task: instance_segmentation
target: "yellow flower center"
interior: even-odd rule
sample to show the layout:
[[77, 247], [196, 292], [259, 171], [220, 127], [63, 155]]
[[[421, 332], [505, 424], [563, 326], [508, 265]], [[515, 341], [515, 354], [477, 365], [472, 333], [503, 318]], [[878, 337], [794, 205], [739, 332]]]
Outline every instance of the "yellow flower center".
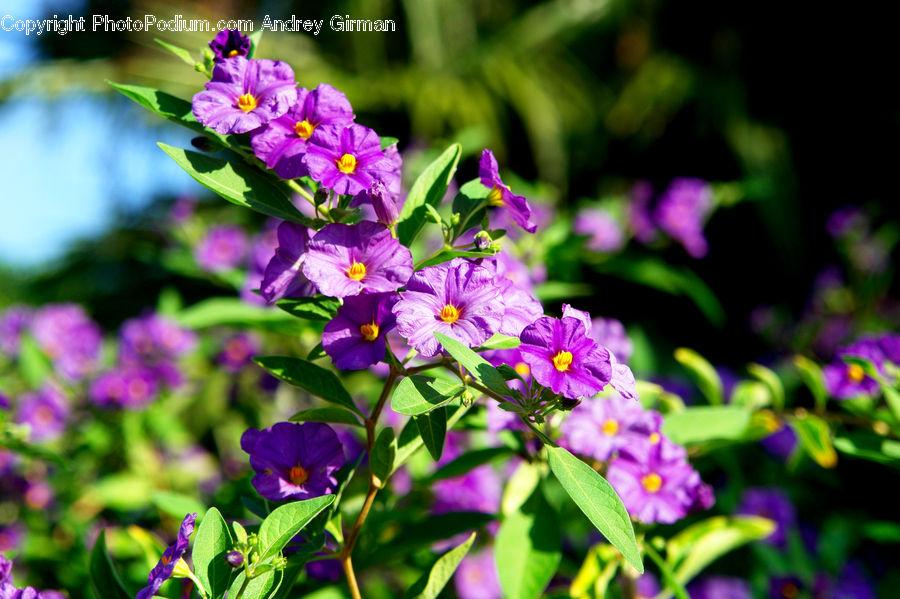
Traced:
[[238, 55], [240, 53], [238, 49], [233, 49], [228, 53], [228, 57], [234, 57]]
[[292, 483], [296, 485], [301, 485], [307, 481], [308, 477], [308, 472], [299, 464], [293, 467], [292, 467], [289, 473], [289, 478]]
[[850, 380], [856, 383], [862, 382], [865, 377], [865, 371], [863, 367], [858, 364], [849, 364], [847, 367], [847, 375]]
[[294, 129], [297, 136], [305, 140], [310, 138], [316, 126], [316, 125], [310, 123], [306, 120], [296, 122]]
[[364, 340], [371, 342], [376, 340], [379, 334], [379, 329], [378, 325], [373, 322], [369, 324], [365, 324], [360, 327], [360, 331], [363, 336]]
[[647, 491], [651, 493], [655, 493], [659, 491], [662, 485], [663, 481], [659, 475], [655, 473], [651, 473], [641, 478], [641, 482], [644, 487]]
[[618, 432], [619, 428], [618, 422], [612, 419], [608, 419], [602, 426], [601, 429], [604, 434], [608, 436], [613, 436]]
[[567, 371], [572, 363], [573, 359], [571, 352], [565, 351], [561, 351], [554, 355], [551, 359], [555, 368], [561, 372]]
[[460, 316], [460, 311], [456, 307], [451, 304], [447, 304], [441, 309], [440, 316], [443, 321], [449, 324], [451, 324], [458, 320]]
[[660, 433], [654, 432], [652, 433], [651, 433], [649, 437], [649, 441], [654, 445], [659, 443], [661, 439]]
[[489, 193], [487, 197], [488, 203], [492, 206], [500, 207], [504, 206], [504, 202], [502, 196], [502, 189], [498, 186], [494, 186]]
[[366, 268], [364, 264], [354, 261], [351, 265], [347, 271], [347, 276], [351, 279], [356, 281], [360, 281], [365, 277], [366, 273]]
[[245, 93], [237, 98], [237, 105], [241, 110], [245, 112], [249, 112], [253, 110], [257, 107], [257, 100], [253, 95], [249, 93]]
[[514, 367], [515, 372], [521, 376], [528, 376], [530, 373], [530, 367], [527, 363], [523, 362], [518, 362]]
[[343, 173], [348, 174], [352, 174], [355, 172], [357, 165], [357, 161], [354, 155], [348, 154], [343, 154], [340, 158], [335, 161], [338, 169]]

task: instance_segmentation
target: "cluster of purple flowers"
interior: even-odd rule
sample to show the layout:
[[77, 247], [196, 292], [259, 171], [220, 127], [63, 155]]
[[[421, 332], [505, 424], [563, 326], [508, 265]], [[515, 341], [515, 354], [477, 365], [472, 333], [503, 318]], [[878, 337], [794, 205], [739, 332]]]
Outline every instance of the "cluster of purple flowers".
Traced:
[[875, 368], [880, 376], [889, 382], [895, 379], [897, 366], [900, 365], [900, 334], [884, 334], [874, 337], [865, 337], [849, 345], [838, 349], [835, 360], [824, 366], [823, 371], [826, 388], [831, 397], [841, 400], [863, 397], [874, 397], [880, 394], [879, 382], [867, 373], [862, 365], [852, 362], [846, 362], [843, 358], [855, 358], [867, 361]]
[[661, 433], [662, 417], [657, 411], [644, 409], [639, 403], [618, 396], [577, 406], [561, 426], [561, 445], [575, 453], [602, 462], [608, 462], [607, 478], [620, 496], [631, 516], [645, 523], [673, 523], [692, 511], [710, 508], [714, 501], [711, 488], [700, 480], [699, 475], [688, 462], [685, 449], [674, 444]]
[[635, 238], [644, 243], [652, 242], [660, 231], [680, 243], [693, 258], [702, 258], [707, 254], [708, 245], [703, 233], [703, 225], [714, 207], [712, 189], [705, 180], [694, 178], [676, 178], [671, 182], [666, 190], [657, 197], [650, 182], [643, 181], [636, 184], [632, 190], [629, 212], [629, 226]]
[[26, 324], [31, 335], [45, 355], [50, 358], [57, 373], [68, 381], [75, 382], [81, 381], [95, 370], [99, 356], [102, 340], [100, 328], [86, 313], [80, 306], [73, 304], [50, 304], [35, 312], [29, 322], [29, 312], [24, 309], [12, 309], [10, 313], [11, 322], [8, 326], [12, 337], [8, 343], [10, 347], [18, 348], [18, 339]]
[[12, 563], [0, 553], [0, 599], [65, 599], [64, 595], [56, 591], [49, 590], [39, 591], [32, 587], [28, 587], [18, 588], [13, 584], [11, 576]]

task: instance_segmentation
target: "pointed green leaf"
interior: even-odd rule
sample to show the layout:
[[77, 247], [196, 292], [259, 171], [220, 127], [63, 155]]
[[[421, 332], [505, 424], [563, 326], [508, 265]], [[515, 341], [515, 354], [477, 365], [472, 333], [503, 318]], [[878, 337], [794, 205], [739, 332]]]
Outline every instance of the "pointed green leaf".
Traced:
[[299, 411], [289, 418], [290, 421], [297, 422], [311, 422], [334, 423], [362, 426], [362, 424], [354, 414], [343, 409], [333, 408], [317, 408]]
[[[251, 579], [240, 599], [268, 599], [280, 586], [284, 572], [280, 570], [276, 571], [271, 570]], [[245, 578], [245, 572], [240, 572], [232, 583], [228, 593], [228, 597], [237, 597], [238, 593], [242, 586]]]
[[447, 428], [447, 419], [446, 408], [440, 407], [427, 413], [415, 416], [415, 421], [421, 437], [427, 449], [435, 461], [439, 460], [442, 454]]
[[332, 372], [312, 363], [298, 358], [283, 356], [270, 356], [266, 357], [254, 358], [254, 361], [271, 374], [288, 383], [302, 388], [313, 394], [318, 396], [325, 400], [344, 407], [358, 414], [362, 414], [336, 375]]
[[772, 395], [773, 400], [773, 404], [776, 409], [783, 409], [785, 402], [785, 392], [784, 387], [780, 379], [776, 373], [770, 369], [760, 364], [752, 363], [747, 366], [749, 373], [765, 384], [768, 388]]
[[335, 495], [326, 495], [311, 499], [289, 503], [279, 507], [270, 513], [260, 526], [258, 534], [258, 544], [260, 552], [260, 561], [279, 555], [284, 547], [317, 515], [334, 501]]
[[247, 56], [248, 59], [252, 59], [255, 58], [264, 30], [265, 29], [259, 29], [249, 34], [249, 38], [251, 43], [250, 49]]
[[711, 405], [719, 405], [723, 404], [723, 386], [720, 378], [716, 370], [708, 361], [695, 351], [687, 348], [678, 348], [675, 352], [674, 356], [687, 370]]
[[749, 410], [739, 406], [699, 406], [687, 408], [683, 410], [666, 415], [662, 431], [674, 442], [681, 445], [702, 442], [716, 439], [733, 440], [741, 439], [747, 431], [752, 414]]
[[[423, 445], [423, 440], [418, 432], [418, 428], [414, 419], [410, 419], [404, 427], [398, 438], [398, 448], [394, 463], [394, 472], [414, 455]], [[456, 423], [463, 417], [474, 404], [460, 405], [450, 408], [453, 412], [447, 421], [447, 430], [451, 430]]]
[[458, 143], [448, 148], [433, 162], [423, 171], [413, 184], [402, 209], [397, 225], [398, 238], [401, 244], [408, 247], [418, 235], [425, 223], [426, 203], [436, 207], [444, 196], [456, 170], [461, 153], [461, 147]]
[[804, 383], [809, 389], [816, 401], [818, 405], [824, 405], [827, 398], [827, 394], [824, 383], [824, 379], [822, 371], [818, 364], [802, 355], [796, 355], [793, 359], [794, 363], [798, 370]]
[[321, 295], [312, 297], [292, 298], [285, 298], [277, 301], [276, 306], [285, 311], [299, 318], [310, 320], [314, 320], [327, 322], [334, 318], [337, 311], [341, 304], [339, 299]]
[[464, 391], [465, 387], [460, 383], [447, 381], [424, 375], [412, 375], [401, 380], [395, 388], [391, 400], [391, 409], [399, 414], [408, 415], [416, 415], [424, 413], [447, 403]]
[[556, 514], [544, 498], [539, 487], [523, 505], [506, 516], [503, 520], [496, 538], [494, 555], [504, 596], [513, 599], [538, 599], [556, 572], [562, 557], [560, 530]]
[[496, 333], [486, 341], [477, 349], [481, 351], [489, 350], [506, 349], [517, 348], [521, 343], [520, 338]]
[[416, 265], [416, 270], [420, 270], [427, 267], [436, 265], [453, 260], [454, 258], [461, 257], [470, 258], [474, 259], [494, 256], [498, 252], [490, 251], [462, 250], [446, 250]]
[[837, 463], [837, 455], [832, 443], [830, 429], [826, 421], [816, 416], [808, 414], [801, 416], [788, 416], [788, 422], [797, 434], [800, 445], [812, 459], [825, 468], [833, 468]]
[[131, 594], [127, 592], [124, 585], [114, 567], [108, 553], [106, 543], [105, 530], [101, 530], [91, 551], [89, 567], [91, 585], [94, 595], [98, 599], [131, 599]]
[[234, 544], [228, 527], [220, 512], [213, 506], [204, 515], [195, 535], [191, 557], [195, 574], [202, 584], [210, 593], [213, 599], [221, 598], [229, 587], [228, 583], [233, 571], [230, 565], [224, 559]]
[[414, 583], [404, 596], [404, 599], [437, 599], [440, 593], [450, 580], [459, 564], [468, 552], [475, 540], [476, 534], [472, 533], [466, 541], [446, 553], [437, 560], [430, 570]]
[[394, 432], [391, 427], [386, 427], [380, 431], [376, 439], [371, 452], [370, 461], [371, 473], [383, 482], [387, 480], [393, 470], [394, 461], [396, 456], [397, 445]]
[[392, 145], [399, 143], [399, 139], [395, 137], [383, 136], [380, 138], [381, 146], [382, 150], [384, 150]]
[[594, 525], [624, 556], [639, 572], [643, 573], [643, 566], [632, 523], [623, 503], [609, 483], [589, 466], [561, 447], [547, 447], [551, 469], [568, 494]]
[[446, 351], [466, 369], [472, 377], [483, 384], [491, 390], [501, 395], [511, 395], [512, 393], [504, 378], [497, 369], [476, 353], [458, 341], [440, 333], [435, 333], [435, 336]]
[[161, 40], [157, 38], [154, 38], [154, 42], [170, 52], [187, 64], [193, 67], [196, 62], [187, 50]]

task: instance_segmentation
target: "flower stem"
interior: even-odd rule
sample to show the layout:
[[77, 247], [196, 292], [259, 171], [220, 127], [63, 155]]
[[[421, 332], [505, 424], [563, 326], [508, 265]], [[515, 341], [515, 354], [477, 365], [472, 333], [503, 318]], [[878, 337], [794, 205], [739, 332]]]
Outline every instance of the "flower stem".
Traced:
[[250, 578], [247, 574], [246, 568], [244, 572], [245, 577], [241, 587], [235, 597], [235, 599], [241, 599], [244, 592], [249, 584]]

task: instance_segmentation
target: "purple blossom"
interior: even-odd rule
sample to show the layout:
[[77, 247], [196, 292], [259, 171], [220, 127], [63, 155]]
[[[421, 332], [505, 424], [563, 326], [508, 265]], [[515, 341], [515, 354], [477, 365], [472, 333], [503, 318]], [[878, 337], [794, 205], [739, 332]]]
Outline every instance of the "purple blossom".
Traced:
[[508, 186], [504, 184], [499, 175], [499, 168], [496, 160], [491, 150], [484, 149], [479, 161], [479, 176], [482, 184], [490, 190], [487, 199], [488, 205], [503, 208], [521, 228], [530, 233], [534, 233], [537, 227], [530, 219], [531, 209], [524, 197], [513, 194]]
[[749, 488], [744, 491], [737, 513], [764, 517], [773, 520], [777, 527], [766, 539], [769, 543], [782, 548], [786, 546], [787, 534], [796, 524], [796, 512], [793, 504], [787, 494], [776, 488]]
[[88, 394], [90, 398], [96, 405], [110, 407], [140, 408], [152, 402], [157, 396], [159, 390], [156, 374], [151, 370], [140, 365], [122, 366], [101, 375], [92, 382]]
[[91, 320], [80, 306], [73, 304], [52, 304], [44, 307], [37, 312], [32, 323], [31, 331], [40, 348], [53, 361], [55, 369], [64, 377], [73, 381], [79, 381], [94, 370], [100, 353], [102, 338], [99, 326]]
[[369, 188], [375, 180], [381, 180], [387, 184], [394, 175], [395, 167], [382, 150], [379, 137], [373, 130], [358, 124], [352, 124], [346, 127], [327, 125], [317, 127], [309, 140], [306, 153], [303, 158], [303, 164], [307, 167], [310, 177], [326, 188], [342, 195], [355, 195]]
[[27, 330], [30, 325], [33, 315], [33, 310], [24, 306], [12, 306], [3, 311], [0, 317], [0, 351], [10, 357], [16, 357], [19, 352], [22, 333]]
[[454, 585], [456, 592], [460, 599], [500, 599], [504, 596], [499, 581], [499, 577], [492, 550], [487, 548], [475, 553], [470, 553], [461, 561], [454, 575]]
[[391, 309], [400, 297], [395, 293], [364, 294], [347, 297], [335, 316], [325, 327], [322, 336], [322, 347], [332, 359], [336, 367], [343, 370], [355, 370], [368, 367], [384, 360], [386, 353], [385, 334], [395, 326], [396, 319]]
[[652, 599], [662, 591], [658, 580], [655, 575], [649, 572], [646, 572], [639, 576], [635, 582], [636, 595], [635, 599]]
[[627, 364], [630, 360], [633, 352], [633, 345], [631, 340], [627, 336], [624, 325], [618, 320], [611, 318], [596, 317], [591, 320], [591, 334], [592, 338], [602, 345], [606, 347], [622, 362]]
[[230, 30], [222, 30], [217, 33], [215, 37], [208, 45], [214, 54], [216, 62], [239, 56], [243, 57], [247, 57], [251, 47], [251, 41], [249, 37], [244, 35], [237, 29]]
[[284, 115], [270, 121], [267, 127], [254, 131], [251, 136], [251, 143], [254, 154], [262, 160], [282, 178], [291, 179], [308, 175], [308, 170], [302, 160], [307, 151], [308, 142], [317, 128], [323, 125], [332, 125], [343, 127], [352, 124], [354, 116], [352, 107], [344, 94], [326, 83], [321, 83], [313, 91], [301, 87], [297, 93], [297, 101]]
[[259, 338], [255, 335], [248, 333], [239, 333], [229, 337], [224, 343], [222, 352], [218, 355], [218, 362], [226, 371], [234, 373], [238, 372], [249, 364], [254, 354], [258, 352], [261, 344]]
[[19, 402], [15, 419], [17, 423], [30, 425], [30, 438], [35, 441], [51, 440], [57, 438], [65, 429], [70, 410], [68, 400], [64, 394], [55, 386], [47, 383], [39, 392], [22, 396]]
[[560, 444], [574, 453], [591, 457], [599, 461], [606, 461], [625, 446], [640, 446], [649, 439], [659, 440], [662, 421], [661, 414], [651, 410], [644, 410], [638, 402], [616, 397], [612, 397], [587, 403], [583, 403], [575, 408], [561, 426]]
[[753, 594], [749, 583], [745, 580], [733, 577], [717, 576], [708, 576], [699, 580], [692, 582], [688, 587], [689, 596], [693, 599], [753, 599]]
[[126, 321], [120, 329], [119, 363], [123, 366], [143, 367], [152, 370], [157, 379], [170, 387], [176, 387], [181, 384], [182, 378], [175, 361], [189, 353], [196, 344], [196, 336], [191, 332], [181, 327], [171, 319], [157, 314], [148, 315]]
[[241, 439], [241, 448], [250, 455], [250, 464], [256, 474], [252, 481], [254, 488], [265, 498], [274, 501], [289, 499], [303, 500], [333, 493], [337, 486], [335, 472], [344, 465], [345, 458], [341, 444], [335, 432], [327, 424], [309, 422], [303, 424], [282, 422], [262, 430], [251, 428], [244, 432]]
[[586, 246], [589, 250], [606, 253], [613, 253], [618, 251], [625, 245], [625, 237], [621, 227], [615, 218], [607, 210], [600, 208], [581, 209], [575, 216], [573, 227], [573, 232], [578, 235], [584, 235], [589, 236]]
[[451, 261], [425, 268], [413, 274], [393, 311], [396, 315], [398, 332], [424, 357], [432, 357], [442, 349], [433, 333], [439, 332], [459, 341], [468, 347], [477, 347], [499, 330], [504, 312], [504, 306], [500, 288], [495, 284], [493, 274], [486, 268], [460, 258], [456, 258]]
[[841, 358], [850, 357], [868, 360], [879, 372], [884, 373], [884, 364], [885, 356], [878, 342], [873, 339], [862, 339], [846, 347], [839, 349], [837, 353], [838, 358], [823, 368], [824, 382], [829, 395], [836, 399], [850, 399], [856, 397], [875, 397], [879, 391], [879, 385], [877, 381], [866, 373], [864, 368], [858, 364], [845, 362]]
[[653, 185], [648, 181], [638, 181], [633, 186], [630, 192], [628, 222], [629, 228], [636, 239], [646, 244], [651, 242], [655, 239], [657, 232], [652, 213], [651, 206], [654, 195]]
[[335, 297], [345, 297], [362, 293], [373, 293], [394, 291], [407, 282], [413, 271], [412, 257], [410, 251], [396, 240], [385, 226], [371, 221], [362, 221], [354, 225], [330, 224], [322, 228], [309, 243], [302, 269], [305, 276], [316, 285], [323, 294]]
[[0, 555], [6, 552], [19, 549], [24, 538], [24, 530], [22, 526], [14, 522], [8, 525], [4, 525], [0, 524]]
[[436, 498], [431, 512], [438, 514], [461, 511], [494, 514], [499, 511], [502, 494], [502, 483], [499, 476], [490, 464], [486, 464], [473, 469], [461, 476], [437, 481], [431, 486]]
[[675, 178], [661, 196], [654, 211], [654, 219], [662, 230], [681, 244], [693, 258], [703, 258], [708, 250], [708, 245], [703, 233], [703, 225], [713, 206], [712, 190], [705, 180], [693, 178]]
[[885, 334], [877, 337], [877, 342], [882, 353], [885, 359], [897, 366], [900, 366], [900, 334]]
[[266, 224], [266, 228], [252, 239], [249, 254], [248, 267], [246, 271], [244, 283], [241, 290], [241, 298], [246, 302], [259, 305], [266, 305], [267, 301], [260, 293], [265, 271], [278, 246], [278, 239], [276, 230], [280, 222], [276, 219], [270, 219]]
[[135, 599], [149, 599], [154, 596], [164, 583], [171, 578], [178, 562], [184, 555], [188, 549], [189, 539], [194, 529], [194, 525], [197, 514], [193, 513], [186, 515], [181, 524], [175, 543], [167, 548], [164, 552], [158, 563], [151, 571], [148, 577], [148, 584], [136, 595]]
[[361, 192], [354, 197], [350, 204], [350, 207], [357, 207], [365, 205], [371, 205], [378, 222], [388, 227], [392, 227], [399, 217], [400, 210], [393, 196], [389, 191], [386, 185], [381, 180], [375, 180], [368, 189]]
[[293, 71], [287, 63], [281, 61], [263, 60], [249, 60], [240, 55], [231, 59], [218, 62], [214, 68], [211, 81], [205, 84], [205, 90], [193, 96], [192, 111], [199, 122], [221, 134], [246, 133], [266, 124], [286, 113], [297, 101], [297, 92]]
[[542, 317], [524, 329], [520, 336], [521, 344], [518, 348], [525, 362], [529, 364], [534, 380], [555, 392], [571, 399], [591, 397], [597, 393], [610, 381], [612, 374], [609, 352], [591, 339], [587, 334], [584, 323], [570, 316], [565, 316], [561, 319]]
[[481, 259], [481, 265], [488, 269], [493, 275], [495, 283], [499, 288], [505, 308], [502, 321], [498, 332], [505, 335], [518, 336], [526, 327], [544, 314], [543, 306], [529, 291], [515, 283], [513, 278], [507, 275], [510, 262], [501, 260], [496, 257]]
[[202, 269], [211, 272], [222, 272], [236, 269], [241, 265], [247, 253], [249, 244], [247, 237], [243, 230], [239, 227], [231, 225], [212, 226], [194, 249], [194, 256], [197, 263]]
[[294, 297], [311, 296], [316, 292], [316, 288], [302, 272], [303, 263], [306, 258], [310, 236], [309, 228], [295, 223], [283, 222], [278, 227], [277, 232], [278, 246], [265, 269], [260, 288], [261, 295], [267, 302], [272, 303], [284, 297]]

